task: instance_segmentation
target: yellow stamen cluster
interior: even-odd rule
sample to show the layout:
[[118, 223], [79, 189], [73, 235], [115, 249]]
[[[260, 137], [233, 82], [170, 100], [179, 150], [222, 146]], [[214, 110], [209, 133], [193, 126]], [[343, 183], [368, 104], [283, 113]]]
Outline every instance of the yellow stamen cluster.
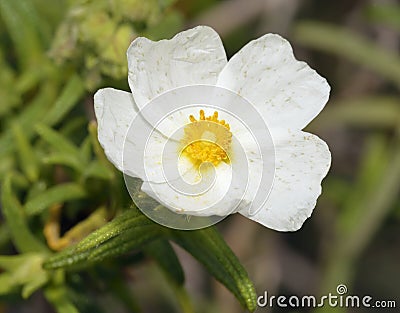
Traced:
[[[219, 120], [218, 117], [218, 113], [216, 110], [212, 116], [210, 116], [206, 117], [205, 114], [204, 110], [200, 110], [199, 115], [200, 116], [199, 121], [210, 121], [221, 125], [227, 128], [227, 130], [230, 130], [230, 128], [229, 124], [224, 121], [226, 120]], [[189, 118], [192, 123], [195, 122], [197, 122], [196, 118], [192, 115], [190, 115]]]
[[228, 154], [230, 147], [232, 135], [229, 124], [222, 120], [218, 120], [218, 112], [215, 111], [213, 115], [206, 117], [204, 111], [205, 110], [200, 110], [199, 119], [198, 121], [193, 115], [188, 116], [191, 123], [185, 127], [185, 136], [182, 142], [184, 145], [183, 154], [189, 158], [196, 166], [200, 166], [204, 162], [209, 162], [217, 166], [222, 161], [227, 163], [229, 162], [229, 158]]

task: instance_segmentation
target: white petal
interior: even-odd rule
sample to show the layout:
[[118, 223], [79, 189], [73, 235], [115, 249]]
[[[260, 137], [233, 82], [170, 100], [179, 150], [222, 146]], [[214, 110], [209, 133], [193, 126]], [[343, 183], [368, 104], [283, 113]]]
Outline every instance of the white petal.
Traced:
[[[127, 139], [124, 146], [123, 163], [124, 172], [130, 176], [139, 177], [144, 181], [155, 183], [163, 183], [170, 180], [178, 178], [180, 174], [185, 173], [193, 167], [192, 162], [187, 162], [187, 158], [180, 158], [180, 154], [183, 147], [181, 142], [184, 137], [184, 133], [185, 125], [190, 123], [189, 116], [192, 114], [198, 115], [198, 110], [194, 108], [188, 108], [176, 111], [158, 124], [155, 130], [143, 117], [143, 113], [148, 107], [139, 113], [134, 120], [127, 134]], [[214, 111], [208, 108], [203, 109], [211, 116]], [[170, 170], [176, 168], [175, 172]]]
[[193, 164], [186, 158], [180, 158], [180, 150], [182, 149], [182, 145], [180, 142], [162, 135], [158, 132], [153, 132], [148, 138], [146, 144], [143, 161], [145, 173], [145, 177], [141, 177], [143, 181], [148, 181], [154, 183], [162, 183], [179, 178], [180, 176], [193, 168]]
[[133, 97], [131, 93], [111, 88], [105, 88], [98, 90], [94, 96], [94, 105], [95, 113], [98, 124], [98, 138], [100, 143], [103, 148], [108, 159], [121, 171], [123, 168], [122, 163], [123, 147], [126, 134], [131, 122], [137, 114], [135, 110], [135, 105]]
[[199, 26], [179, 33], [170, 40], [163, 40], [155, 42], [143, 37], [136, 38], [130, 46], [127, 52], [129, 71], [129, 82], [136, 103], [140, 109], [150, 100], [164, 92], [177, 87], [196, 84], [210, 84], [214, 85], [220, 72], [227, 62], [224, 48], [219, 36], [212, 28], [205, 26]]
[[280, 130], [273, 133], [276, 152], [276, 166], [274, 183], [270, 194], [264, 206], [254, 216], [249, 216], [248, 212], [245, 208], [240, 213], [259, 223], [270, 228], [281, 231], [294, 231], [299, 229], [307, 218], [310, 216], [316, 204], [317, 199], [321, 192], [321, 181], [326, 175], [329, 169], [331, 161], [331, 156], [326, 143], [314, 135], [305, 132], [297, 131], [293, 132]]
[[278, 35], [268, 34], [250, 42], [231, 58], [219, 76], [217, 85], [224, 87], [236, 92], [255, 105], [271, 128], [277, 127], [302, 130], [322, 109], [329, 98], [330, 88], [326, 80], [304, 62], [297, 61], [294, 57], [292, 49], [288, 41]]
[[[146, 145], [144, 153], [144, 164], [146, 175], [142, 179], [149, 182], [156, 183], [162, 183], [169, 180], [178, 178], [180, 174], [185, 173], [193, 167], [192, 162], [188, 162], [187, 158], [180, 158], [180, 153], [183, 147], [181, 142], [184, 137], [185, 126], [190, 123], [189, 115], [193, 115], [199, 120], [199, 108], [188, 107], [175, 111], [157, 125], [157, 131], [152, 132], [150, 136], [146, 139]], [[206, 116], [212, 116], [215, 110], [211, 108], [201, 107]], [[173, 175], [167, 175], [166, 171], [178, 166], [180, 172], [176, 171]], [[226, 119], [230, 121], [231, 116], [221, 112], [222, 119]], [[145, 131], [139, 133], [144, 136]], [[138, 137], [135, 141], [141, 140]], [[173, 173], [169, 170], [169, 174]]]
[[[217, 215], [221, 216], [228, 215], [240, 202], [240, 200], [233, 197], [227, 197], [228, 191], [231, 187], [230, 183], [232, 175], [231, 167], [228, 165], [222, 162], [215, 168], [216, 178], [214, 185], [203, 194], [196, 196], [188, 195], [177, 191], [167, 183], [157, 184], [145, 182], [142, 186], [142, 190], [149, 195], [174, 212], [181, 214], [186, 214], [198, 216], [208, 216]], [[184, 174], [184, 180], [189, 183], [195, 183], [200, 179], [197, 171], [189, 171]]]
[[[245, 132], [241, 132], [237, 134], [235, 133], [239, 140], [241, 147], [244, 151], [247, 159], [248, 183], [248, 188], [243, 198], [244, 202], [241, 204], [246, 206], [250, 212], [255, 212], [265, 201], [268, 197], [271, 190], [274, 178], [275, 168], [275, 154], [272, 139], [264, 137], [264, 141], [257, 142], [255, 138]], [[251, 209], [247, 204], [251, 204]]]

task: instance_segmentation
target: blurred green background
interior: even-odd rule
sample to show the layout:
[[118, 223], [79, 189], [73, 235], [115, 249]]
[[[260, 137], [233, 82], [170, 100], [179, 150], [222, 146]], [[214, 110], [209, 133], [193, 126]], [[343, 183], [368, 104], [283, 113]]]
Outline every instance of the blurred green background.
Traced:
[[[392, 0], [345, 0], [329, 1], [307, 0], [228, 0], [224, 1], [156, 0], [0, 0], [0, 188], [1, 192], [0, 261], [0, 312], [211, 312], [233, 313], [254, 310], [255, 295], [245, 273], [245, 269], [258, 294], [293, 295], [336, 293], [336, 285], [345, 284], [350, 295], [370, 295], [376, 300], [395, 300], [400, 307], [400, 54], [400, 2]], [[290, 40], [297, 58], [306, 62], [328, 80], [332, 88], [331, 98], [323, 112], [306, 129], [317, 134], [329, 144], [333, 159], [332, 168], [323, 183], [323, 193], [313, 214], [299, 232], [278, 234], [238, 215], [231, 216], [216, 226], [237, 257], [238, 261], [216, 231], [187, 234], [161, 229], [133, 211], [121, 176], [106, 159], [97, 141], [92, 96], [97, 89], [107, 86], [128, 90], [125, 50], [136, 36], [144, 36], [154, 39], [167, 38], [184, 29], [200, 24], [209, 25], [219, 32], [230, 57], [250, 40], [269, 32], [279, 33]], [[324, 308], [295, 309], [263, 308], [261, 312], [371, 312], [379, 309]], [[101, 226], [100, 230], [75, 249], [73, 245]], [[104, 226], [106, 222], [120, 214], [125, 217]], [[381, 310], [385, 312], [399, 312], [394, 309]]]

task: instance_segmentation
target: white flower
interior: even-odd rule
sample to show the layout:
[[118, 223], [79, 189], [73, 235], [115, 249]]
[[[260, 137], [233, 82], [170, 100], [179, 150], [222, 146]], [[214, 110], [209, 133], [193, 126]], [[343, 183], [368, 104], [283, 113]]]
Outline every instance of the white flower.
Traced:
[[[98, 136], [108, 158], [119, 170], [124, 171], [123, 158], [124, 140], [131, 122], [147, 104], [161, 94], [179, 87], [191, 85], [215, 85], [231, 90], [250, 102], [257, 110], [268, 126], [275, 149], [275, 168], [273, 184], [268, 197], [262, 208], [254, 216], [241, 206], [239, 212], [255, 221], [275, 230], [290, 231], [299, 229], [312, 212], [321, 193], [321, 182], [327, 173], [332, 159], [326, 143], [314, 135], [301, 130], [323, 109], [329, 97], [330, 88], [327, 81], [305, 63], [295, 60], [290, 43], [277, 34], [267, 34], [250, 42], [228, 61], [220, 37], [211, 27], [199, 26], [177, 34], [173, 39], [154, 42], [142, 37], [134, 40], [127, 52], [129, 71], [129, 83], [132, 93], [108, 88], [99, 90], [94, 97], [95, 111], [98, 122]], [[216, 181], [212, 189], [202, 196], [194, 197], [180, 194], [169, 186], [160, 175], [162, 140], [155, 135], [144, 158], [146, 176], [139, 170], [132, 174], [144, 180], [142, 190], [154, 197], [172, 210], [193, 215], [224, 215], [235, 198], [224, 199], [219, 209], [201, 210], [222, 198], [227, 192], [226, 182], [232, 177], [231, 161], [225, 150], [234, 149], [230, 139], [232, 135], [237, 136], [249, 158], [249, 185], [244, 199], [250, 202], [259, 182], [260, 159], [249, 154], [254, 147], [254, 142], [246, 141], [237, 122], [230, 119], [228, 115], [205, 108], [200, 111], [184, 111], [167, 121], [163, 129], [171, 128], [169, 134], [183, 125], [185, 134], [179, 144], [186, 143], [183, 153], [175, 155], [186, 181], [192, 182], [198, 179], [198, 166], [203, 160], [215, 164]], [[204, 141], [205, 129], [200, 129], [199, 141], [189, 145], [193, 131], [196, 138], [196, 120], [211, 120], [217, 128], [206, 133], [216, 139], [215, 144]], [[135, 154], [134, 137], [132, 145], [130, 153]], [[136, 133], [140, 136], [141, 130], [137, 128]]]

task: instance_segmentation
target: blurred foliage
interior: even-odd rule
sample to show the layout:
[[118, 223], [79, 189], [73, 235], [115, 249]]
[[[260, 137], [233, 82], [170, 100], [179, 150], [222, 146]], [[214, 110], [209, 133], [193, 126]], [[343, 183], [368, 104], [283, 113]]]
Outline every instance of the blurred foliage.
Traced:
[[[130, 312], [140, 312], [140, 303], [132, 291], [132, 284], [142, 284], [140, 280], [130, 278], [129, 271], [153, 260], [161, 270], [174, 299], [168, 299], [165, 311], [196, 312], [184, 286], [184, 272], [174, 246], [178, 245], [191, 254], [251, 312], [256, 308], [254, 287], [243, 267], [215, 228], [189, 232], [170, 230], [153, 223], [132, 206], [120, 173], [108, 162], [97, 140], [96, 125], [93, 121], [92, 93], [102, 86], [113, 86], [128, 90], [125, 51], [134, 37], [142, 35], [157, 39], [169, 37], [182, 29], [186, 18], [193, 18], [219, 5], [220, 1], [128, 0], [0, 0], [0, 100], [0, 206], [2, 213], [0, 232], [0, 299], [8, 308], [40, 292], [58, 313], [88, 312], [108, 312], [107, 308], [121, 306]], [[361, 24], [370, 32], [362, 32], [342, 21], [338, 23], [324, 21], [325, 10], [316, 19], [308, 13], [322, 3], [309, 0], [306, 21], [301, 15], [292, 21], [289, 37], [306, 51], [306, 55], [333, 85], [332, 101], [308, 129], [326, 137], [333, 153], [333, 168], [324, 183], [324, 192], [319, 202], [318, 218], [312, 220], [320, 229], [317, 266], [321, 277], [317, 288], [321, 292], [334, 291], [337, 284], [345, 282], [349, 285], [356, 281], [357, 269], [364, 252], [390, 218], [398, 226], [400, 215], [399, 193], [400, 179], [400, 66], [399, 47], [392, 50], [371, 36], [373, 27], [386, 27], [399, 36], [400, 6], [396, 4], [370, 4], [368, 0], [359, 5]], [[249, 40], [258, 22], [252, 19], [225, 36], [231, 38], [227, 43], [228, 54], [235, 53], [229, 49]], [[366, 87], [358, 93], [356, 83], [362, 84], [365, 72], [373, 79], [373, 88]], [[307, 228], [297, 237], [306, 242], [315, 242], [315, 236], [309, 234]], [[347, 150], [356, 150], [351, 157], [339, 149], [342, 143]], [[343, 308], [334, 308], [335, 312], [345, 312]], [[207, 312], [220, 311], [209, 308]]]
[[[364, 34], [358, 33], [348, 27], [317, 21], [299, 21], [293, 29], [293, 35], [301, 45], [324, 52], [356, 65], [361, 71], [368, 70], [367, 75], [380, 77], [369, 79], [379, 81], [371, 90], [367, 90], [360, 94], [346, 95], [346, 80], [343, 85], [336, 83], [337, 87], [341, 88], [344, 95], [336, 94], [333, 102], [312, 124], [310, 129], [346, 129], [350, 132], [358, 132], [359, 137], [356, 166], [349, 186], [349, 177], [342, 174], [326, 180], [325, 190], [340, 210], [333, 224], [329, 245], [322, 251], [325, 261], [322, 266], [322, 276], [320, 290], [324, 293], [334, 290], [337, 285], [344, 282], [351, 287], [356, 278], [358, 265], [368, 246], [378, 232], [394, 214], [394, 210], [399, 208], [400, 198], [400, 79], [399, 34], [400, 8], [398, 4], [382, 4], [366, 4], [361, 10], [366, 23], [371, 23], [369, 28], [378, 27], [384, 32], [391, 31], [396, 47], [391, 49], [383, 46], [382, 42], [376, 41]], [[318, 312], [352, 312], [351, 309], [327, 307], [316, 310]], [[340, 168], [340, 165], [333, 165], [333, 170]], [[389, 282], [396, 278], [386, 277]], [[398, 289], [391, 294], [399, 293]], [[387, 45], [393, 43], [386, 40]]]
[[0, 256], [0, 295], [4, 301], [12, 301], [19, 294], [24, 300], [40, 289], [56, 311], [61, 313], [90, 312], [100, 304], [82, 305], [75, 290], [86, 290], [80, 297], [93, 298], [92, 289], [85, 279], [76, 280], [76, 273], [85, 273], [84, 269], [90, 268], [91, 280], [101, 280], [105, 271], [115, 284], [115, 298], [132, 311], [140, 310], [131, 297], [119, 260], [110, 263], [104, 260], [124, 255], [144, 255], [159, 264], [185, 313], [194, 311], [183, 287], [184, 275], [179, 261], [169, 241], [174, 241], [191, 253], [220, 281], [236, 296], [242, 305], [251, 311], [255, 310], [255, 291], [244, 269], [224, 241], [213, 228], [197, 232], [185, 232], [171, 231], [153, 223], [132, 206], [126, 193], [121, 175], [107, 160], [97, 140], [97, 132], [95, 123], [88, 124], [87, 111], [93, 110], [84, 103], [91, 103], [91, 92], [109, 80], [118, 84], [127, 77], [126, 50], [132, 39], [139, 34], [155, 37], [170, 36], [181, 28], [182, 19], [180, 13], [171, 7], [174, 1], [139, 1], [135, 0], [115, 1], [55, 1], [5, 0], [0, 2], [2, 47], [0, 59], [3, 71], [0, 75], [2, 103], [0, 113], [0, 146], [1, 207], [3, 213], [1, 247], [4, 256]]

